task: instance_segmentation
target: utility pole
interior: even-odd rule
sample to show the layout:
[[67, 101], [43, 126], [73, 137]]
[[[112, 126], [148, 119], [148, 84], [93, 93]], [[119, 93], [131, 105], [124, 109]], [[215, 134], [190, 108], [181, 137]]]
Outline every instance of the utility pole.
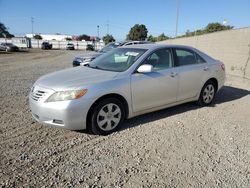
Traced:
[[32, 38], [34, 36], [34, 32], [33, 27], [34, 23], [34, 19], [35, 18], [31, 17], [31, 21], [32, 31]]
[[107, 25], [107, 36], [109, 33], [109, 22], [108, 20], [106, 27]]
[[99, 25], [97, 25], [97, 35], [99, 39]]
[[177, 6], [176, 19], [176, 28], [175, 37], [177, 37], [178, 33], [178, 29], [179, 15], [180, 1], [181, 0], [177, 0]]

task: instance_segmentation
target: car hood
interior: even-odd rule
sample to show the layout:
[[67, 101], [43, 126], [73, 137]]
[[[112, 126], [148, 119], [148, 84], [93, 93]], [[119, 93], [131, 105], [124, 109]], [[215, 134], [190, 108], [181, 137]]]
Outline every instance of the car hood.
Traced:
[[36, 82], [35, 84], [39, 85], [39, 86], [55, 90], [56, 91], [68, 90], [81, 88], [96, 83], [102, 82], [113, 79], [113, 78], [117, 76], [118, 72], [107, 71], [85, 67], [74, 67], [76, 68], [71, 68], [63, 70], [48, 74], [39, 78]]
[[85, 59], [90, 59], [95, 58], [103, 54], [104, 53], [95, 52], [91, 52], [86, 54], [76, 56], [76, 58], [80, 58], [84, 60]]

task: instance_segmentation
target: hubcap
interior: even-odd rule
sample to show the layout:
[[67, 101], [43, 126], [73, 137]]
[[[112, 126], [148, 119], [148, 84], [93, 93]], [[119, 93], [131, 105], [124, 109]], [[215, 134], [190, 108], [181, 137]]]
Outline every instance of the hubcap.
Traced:
[[210, 103], [213, 99], [215, 92], [214, 86], [212, 84], [208, 84], [204, 90], [203, 95], [203, 100], [206, 104]]
[[100, 129], [104, 130], [105, 131], [109, 131], [115, 128], [119, 123], [121, 119], [121, 110], [119, 106], [113, 103], [109, 103], [102, 107], [97, 116], [97, 123]]

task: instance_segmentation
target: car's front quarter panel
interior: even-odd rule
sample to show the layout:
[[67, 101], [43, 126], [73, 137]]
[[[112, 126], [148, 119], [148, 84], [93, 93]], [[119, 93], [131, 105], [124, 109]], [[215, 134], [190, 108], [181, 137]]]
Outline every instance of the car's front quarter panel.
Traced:
[[[82, 97], [78, 99], [64, 101], [52, 102], [45, 102], [55, 91], [48, 89], [43, 88], [39, 86], [35, 83], [34, 86], [42, 91], [46, 91], [47, 95], [40, 99], [38, 101], [34, 100], [34, 95], [31, 90], [29, 97], [29, 102], [31, 111], [34, 118], [38, 121], [49, 125], [63, 128], [73, 130], [77, 130], [86, 129], [87, 116], [90, 108], [98, 99], [106, 95], [113, 94], [117, 94], [123, 97], [127, 101], [128, 107], [129, 112], [128, 117], [132, 116], [131, 96], [130, 89], [130, 82], [129, 77], [123, 77], [119, 78], [114, 78], [114, 79], [83, 86], [77, 89], [87, 89], [87, 93]], [[63, 123], [58, 123], [58, 120], [62, 122]]]
[[100, 98], [106, 95], [115, 94], [122, 96], [127, 102], [128, 106], [129, 113], [128, 116], [130, 117], [132, 114], [131, 94], [130, 83], [130, 77], [125, 76], [121, 76], [123, 77], [115, 78], [112, 80], [110, 80], [94, 84], [88, 86], [88, 91], [86, 97], [93, 99], [95, 99], [95, 101], [93, 101], [93, 103]]

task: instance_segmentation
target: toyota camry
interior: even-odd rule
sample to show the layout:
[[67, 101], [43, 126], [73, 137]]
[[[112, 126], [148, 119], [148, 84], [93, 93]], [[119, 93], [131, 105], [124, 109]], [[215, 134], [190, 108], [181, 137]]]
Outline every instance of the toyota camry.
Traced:
[[202, 106], [210, 105], [213, 101], [218, 90], [223, 86], [225, 78], [225, 67], [223, 63], [194, 48], [186, 46], [174, 45], [144, 44], [142, 45], [134, 45], [116, 48], [92, 61], [84, 66], [66, 69], [43, 76], [36, 81], [32, 87], [29, 96], [30, 108], [33, 116], [37, 121], [54, 126], [72, 130], [89, 129], [95, 134], [105, 135], [115, 131], [120, 127], [125, 119], [131, 118], [139, 115], [196, 100], [198, 104]]

